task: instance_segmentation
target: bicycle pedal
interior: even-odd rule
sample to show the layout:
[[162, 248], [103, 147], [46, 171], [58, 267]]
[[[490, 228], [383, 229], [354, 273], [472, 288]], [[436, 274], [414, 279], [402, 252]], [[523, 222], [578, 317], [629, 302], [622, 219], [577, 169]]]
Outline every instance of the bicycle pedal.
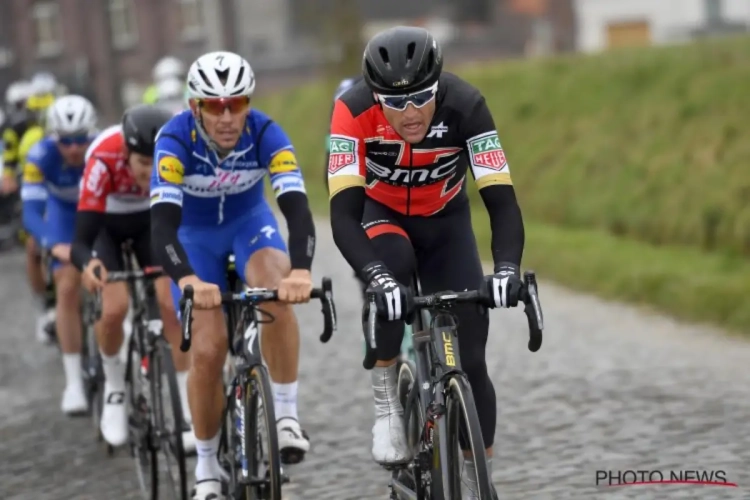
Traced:
[[408, 468], [410, 464], [410, 462], [406, 461], [408, 462], [390, 464], [386, 463], [380, 463], [379, 465], [386, 470], [392, 472], [400, 471]]

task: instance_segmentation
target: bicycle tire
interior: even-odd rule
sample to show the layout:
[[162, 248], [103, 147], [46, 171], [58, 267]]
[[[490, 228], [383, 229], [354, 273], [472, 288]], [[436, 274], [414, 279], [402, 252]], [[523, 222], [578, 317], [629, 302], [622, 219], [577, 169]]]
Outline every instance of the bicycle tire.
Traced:
[[[243, 394], [244, 417], [245, 427], [244, 437], [245, 441], [244, 448], [249, 455], [245, 456], [248, 466], [248, 472], [250, 476], [260, 479], [260, 473], [264, 471], [263, 477], [267, 480], [259, 487], [248, 486], [245, 491], [245, 499], [250, 500], [281, 500], [282, 496], [281, 489], [282, 485], [281, 464], [276, 427], [276, 420], [274, 406], [274, 398], [271, 386], [270, 376], [266, 367], [261, 365], [256, 365], [248, 372]], [[262, 417], [267, 430], [266, 434], [267, 440], [265, 448], [258, 441], [258, 416]], [[261, 470], [265, 464], [265, 471]], [[264, 458], [267, 463], [263, 464]], [[260, 450], [260, 454], [255, 453]]]
[[[152, 435], [154, 439], [161, 439], [155, 447], [157, 451], [162, 453], [168, 468], [169, 480], [176, 498], [180, 500], [187, 500], [188, 496], [186, 462], [182, 439], [183, 425], [183, 415], [178, 385], [170, 346], [163, 337], [159, 336], [155, 340], [150, 362], [150, 382], [153, 405], [154, 419], [156, 426]], [[166, 408], [163, 401], [164, 391], [162, 376], [166, 378], [166, 389], [169, 395], [170, 404]], [[170, 412], [172, 424], [172, 429], [165, 428], [165, 412]], [[176, 479], [172, 474], [172, 469], [176, 466], [178, 475]], [[170, 457], [174, 459], [175, 463], [171, 464]], [[158, 459], [156, 465], [158, 474]]]
[[156, 448], [151, 438], [152, 434], [152, 427], [150, 415], [151, 398], [150, 387], [146, 387], [141, 372], [141, 354], [139, 350], [139, 340], [142, 336], [141, 327], [134, 324], [134, 330], [128, 345], [128, 352], [126, 366], [126, 395], [128, 418], [128, 437], [131, 453], [134, 463], [142, 496], [146, 500], [154, 500], [158, 498], [158, 457]]
[[441, 461], [441, 472], [444, 485], [448, 485], [447, 491], [451, 494], [446, 498], [461, 499], [461, 455], [459, 435], [463, 432], [465, 442], [469, 445], [472, 456], [474, 460], [477, 477], [479, 500], [493, 500], [491, 480], [489, 476], [483, 439], [473, 396], [470, 386], [464, 375], [453, 375], [445, 382], [445, 398], [446, 414], [442, 424], [447, 426], [446, 431], [450, 456]]

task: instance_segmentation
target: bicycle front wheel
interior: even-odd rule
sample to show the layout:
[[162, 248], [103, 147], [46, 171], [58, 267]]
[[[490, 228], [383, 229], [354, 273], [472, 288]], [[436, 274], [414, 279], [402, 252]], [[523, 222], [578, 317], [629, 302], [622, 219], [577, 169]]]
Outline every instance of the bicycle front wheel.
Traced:
[[264, 366], [256, 365], [249, 372], [243, 392], [244, 414], [244, 451], [249, 483], [245, 490], [245, 498], [249, 500], [282, 500], [281, 487], [282, 483], [280, 458], [274, 406], [274, 399], [268, 372]]
[[170, 347], [163, 337], [158, 337], [155, 342], [150, 364], [150, 371], [153, 403], [154, 433], [154, 438], [157, 449], [164, 458], [167, 480], [164, 484], [169, 488], [171, 494], [166, 498], [173, 498], [179, 500], [186, 500], [188, 496], [185, 457], [182, 439], [183, 425], [183, 415], [177, 380]]
[[445, 420], [448, 456], [442, 461], [442, 470], [444, 490], [450, 492], [449, 498], [457, 499], [462, 497], [461, 488], [462, 484], [461, 477], [464, 459], [467, 454], [475, 464], [476, 477], [467, 479], [469, 484], [475, 481], [476, 494], [480, 500], [493, 500], [492, 487], [489, 475], [481, 429], [472, 392], [467, 380], [464, 376], [453, 376], [447, 380], [445, 388], [446, 416]]

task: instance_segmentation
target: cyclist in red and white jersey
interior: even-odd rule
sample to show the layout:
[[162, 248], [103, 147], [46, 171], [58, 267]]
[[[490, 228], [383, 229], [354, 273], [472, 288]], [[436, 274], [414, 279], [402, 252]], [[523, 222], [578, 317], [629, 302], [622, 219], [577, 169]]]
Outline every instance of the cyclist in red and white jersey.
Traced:
[[[126, 282], [106, 283], [107, 271], [123, 270], [121, 246], [127, 240], [132, 240], [132, 247], [141, 268], [152, 266], [150, 231], [150, 209], [149, 187], [156, 133], [173, 116], [169, 111], [150, 105], [138, 105], [125, 112], [122, 124], [108, 128], [100, 134], [87, 151], [76, 222], [76, 234], [71, 253], [72, 261], [83, 273], [83, 284], [89, 291], [102, 290], [102, 316], [95, 329], [102, 356], [105, 377], [104, 406], [101, 421], [101, 431], [107, 442], [114, 446], [125, 445], [128, 436], [127, 415], [125, 407], [125, 378], [124, 367], [118, 354], [123, 341], [123, 322], [128, 312], [129, 298]], [[183, 410], [187, 423], [190, 419], [186, 387], [188, 363], [187, 355], [179, 351], [180, 325], [174, 310], [169, 278], [163, 277], [154, 282], [165, 334], [172, 346]], [[190, 430], [182, 435], [186, 449], [194, 449], [194, 439]], [[96, 267], [102, 269], [99, 278], [94, 274]]]

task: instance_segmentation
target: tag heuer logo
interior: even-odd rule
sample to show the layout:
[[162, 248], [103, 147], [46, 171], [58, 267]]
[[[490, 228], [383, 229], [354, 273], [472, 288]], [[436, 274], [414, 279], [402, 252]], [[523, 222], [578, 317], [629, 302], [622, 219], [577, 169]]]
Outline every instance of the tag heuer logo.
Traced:
[[439, 124], [432, 126], [428, 135], [426, 137], [431, 138], [437, 137], [438, 139], [442, 139], [444, 133], [448, 133], [448, 127], [444, 125], [444, 122], [440, 122]]
[[506, 166], [507, 161], [501, 145], [496, 131], [492, 131], [475, 137], [469, 140], [468, 143], [470, 150], [471, 165], [487, 168], [494, 170], [501, 170]]
[[328, 171], [332, 174], [348, 166], [355, 164], [357, 159], [357, 143], [355, 139], [343, 136], [339, 136], [331, 135], [329, 146], [329, 160]]

